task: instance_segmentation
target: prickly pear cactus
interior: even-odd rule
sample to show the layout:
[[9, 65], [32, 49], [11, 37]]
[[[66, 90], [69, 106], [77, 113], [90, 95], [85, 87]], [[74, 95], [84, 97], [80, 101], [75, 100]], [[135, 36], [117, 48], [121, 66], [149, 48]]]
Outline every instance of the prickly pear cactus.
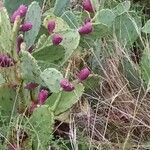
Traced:
[[36, 45], [37, 50], [38, 49], [42, 48], [44, 44], [47, 39], [47, 36], [44, 34], [40, 36]]
[[66, 21], [70, 28], [75, 29], [77, 29], [79, 26], [78, 20], [75, 14], [71, 11], [67, 11], [63, 13], [61, 17], [62, 19]]
[[2, 74], [0, 74], [0, 86], [5, 83], [5, 80]]
[[111, 10], [118, 16], [121, 15], [126, 12], [128, 12], [131, 6], [131, 2], [129, 1], [125, 1], [121, 3], [120, 3], [115, 7]]
[[41, 14], [42, 16], [41, 12], [42, 14], [41, 10], [42, 11], [38, 3], [34, 1], [34, 2], [31, 3], [29, 7], [25, 18], [25, 22], [31, 22], [33, 26], [31, 30], [25, 33], [24, 38], [24, 39], [26, 43], [27, 48], [31, 47], [34, 43], [40, 29], [41, 23]]
[[121, 44], [128, 46], [134, 43], [138, 37], [141, 29], [142, 24], [141, 23], [141, 18], [134, 12], [130, 13], [125, 13], [117, 17], [116, 18], [114, 24], [114, 32], [116, 33], [117, 39]]
[[140, 63], [141, 70], [141, 74], [143, 79], [147, 85], [150, 85], [150, 64], [149, 66], [150, 60], [150, 52], [149, 51], [145, 51], [147, 52], [144, 52]]
[[64, 1], [60, 0], [56, 0], [54, 8], [54, 14], [57, 16], [61, 16], [65, 10], [66, 8], [69, 4], [70, 0], [62, 0]]
[[45, 46], [34, 52], [33, 55], [36, 60], [44, 62], [57, 64], [57, 65], [61, 63], [61, 62], [65, 56], [65, 50], [63, 46], [58, 46], [50, 45], [48, 46], [49, 45]]
[[[69, 109], [76, 103], [80, 100], [80, 98], [82, 95], [84, 91], [84, 86], [82, 84], [78, 84], [75, 88], [75, 90], [71, 92], [68, 92], [62, 91], [58, 104], [54, 111], [54, 113], [56, 116], [68, 110]], [[57, 93], [53, 93], [48, 99], [47, 101], [47, 105], [49, 105], [51, 109], [52, 107], [53, 109], [53, 107], [55, 104], [57, 97], [58, 99], [58, 95]]]
[[148, 20], [145, 24], [142, 29], [142, 32], [146, 33], [150, 33], [150, 20]]
[[14, 108], [15, 107], [14, 109], [15, 111], [15, 112], [12, 113], [16, 113], [16, 105], [18, 104], [14, 105], [16, 92], [15, 93], [15, 89], [9, 87], [8, 85], [4, 84], [1, 86], [0, 87], [0, 105], [1, 115], [7, 117], [8, 120], [12, 112], [13, 106]]
[[[30, 123], [34, 129], [34, 131], [32, 135], [33, 145], [34, 149], [37, 149], [44, 150], [48, 149], [48, 147], [52, 138], [52, 134], [54, 122], [54, 114], [50, 111], [49, 106], [45, 105], [43, 105], [36, 109], [32, 115], [31, 120], [30, 118]], [[38, 134], [38, 138], [37, 136]]]
[[60, 91], [60, 81], [63, 77], [63, 76], [59, 71], [54, 68], [47, 68], [49, 69], [45, 69], [40, 75], [41, 78], [43, 82], [42, 83], [42, 84], [47, 86], [51, 91], [51, 92], [55, 92], [56, 93]]
[[10, 22], [9, 17], [5, 8], [2, 8], [0, 11], [0, 52], [4, 52], [4, 51], [8, 53], [12, 52], [11, 51], [12, 33], [11, 26]]
[[99, 11], [98, 11], [95, 16], [93, 20], [95, 23], [101, 23], [107, 25], [109, 27], [111, 27], [113, 22], [114, 21], [116, 16], [113, 12], [112, 10], [108, 9], [103, 9]]
[[68, 28], [69, 30], [69, 27], [67, 23], [61, 18], [54, 15], [54, 14], [51, 13], [45, 17], [43, 24], [46, 29], [47, 29], [47, 27], [49, 20], [54, 20], [56, 25], [55, 26], [54, 32], [58, 32], [67, 30]]
[[21, 62], [20, 67], [21, 75], [24, 80], [24, 81], [29, 82], [39, 82], [37, 83], [41, 82], [40, 77], [40, 72], [41, 72], [36, 60], [35, 59], [30, 53], [26, 51], [22, 51], [21, 56]]
[[140, 76], [139, 67], [133, 63], [133, 64], [126, 59], [125, 58], [122, 62], [122, 68], [124, 76], [128, 79], [130, 86], [134, 89], [138, 88], [141, 84]]
[[59, 44], [62, 45], [65, 49], [65, 56], [64, 61], [65, 63], [67, 59], [68, 61], [68, 59], [77, 48], [79, 44], [80, 40], [80, 36], [78, 32], [78, 31], [70, 29], [71, 30], [68, 30], [60, 32], [60, 33], [63, 37], [63, 41]]
[[12, 0], [14, 1], [10, 0], [4, 0], [4, 5], [7, 9], [9, 13], [10, 14], [11, 14], [22, 4], [26, 5], [30, 5], [32, 3], [30, 2], [37, 1], [42, 7], [43, 0]]
[[87, 36], [81, 36], [80, 45], [83, 47], [88, 48], [93, 47], [95, 40], [106, 36], [110, 34], [110, 29], [107, 25], [100, 23], [93, 23], [93, 27], [94, 29], [92, 33], [91, 33]]

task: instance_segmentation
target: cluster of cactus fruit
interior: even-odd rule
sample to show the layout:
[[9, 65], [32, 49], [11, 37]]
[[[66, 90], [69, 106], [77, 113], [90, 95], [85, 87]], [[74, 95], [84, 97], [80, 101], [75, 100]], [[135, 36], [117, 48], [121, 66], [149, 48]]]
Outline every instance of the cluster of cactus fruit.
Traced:
[[[130, 6], [129, 1], [120, 4], [111, 10], [107, 9], [99, 10], [93, 0], [83, 0], [82, 4], [84, 16], [80, 21], [77, 18], [73, 13], [69, 11], [63, 12], [62, 16], [60, 16], [60, 12], [65, 9], [66, 5], [64, 0], [62, 10], [62, 0], [56, 0], [56, 3], [54, 7], [54, 12], [48, 12], [42, 24], [41, 22], [42, 18], [41, 9], [39, 5], [36, 1], [32, 2], [28, 7], [22, 3], [11, 15], [10, 22], [4, 7], [0, 12], [1, 18], [6, 22], [7, 26], [10, 26], [10, 32], [13, 36], [8, 35], [7, 39], [12, 38], [8, 43], [1, 43], [1, 36], [6, 36], [7, 30], [2, 25], [2, 33], [0, 36], [0, 55], [0, 74], [5, 79], [4, 83], [0, 84], [0, 107], [1, 105], [1, 101], [9, 102], [11, 100], [15, 101], [14, 94], [7, 95], [7, 98], [5, 98], [7, 90], [16, 93], [18, 96], [18, 104], [16, 110], [20, 110], [16, 113], [25, 112], [29, 118], [30, 122], [37, 132], [41, 141], [41, 147], [47, 148], [50, 135], [53, 129], [55, 117], [58, 116], [69, 109], [79, 100], [83, 93], [84, 89], [83, 82], [88, 78], [91, 73], [90, 69], [88, 67], [84, 67], [74, 76], [72, 81], [70, 77], [64, 79], [62, 73], [55, 68], [48, 68], [43, 65], [54, 65], [52, 66], [59, 65], [63, 68], [78, 47], [86, 48], [88, 42], [88, 47], [92, 40], [92, 45], [89, 46], [94, 48], [94, 39], [101, 39], [101, 37], [109, 35], [112, 28], [113, 23], [117, 24], [123, 15], [129, 10]], [[129, 41], [129, 37], [125, 36], [120, 37], [119, 33], [118, 38], [119, 42], [133, 43], [139, 33], [134, 33], [133, 41]], [[130, 23], [131, 18], [127, 18], [124, 23], [130, 26], [134, 31], [134, 24]], [[40, 116], [45, 122], [44, 127], [37, 121]], [[46, 28], [45, 34], [40, 33], [41, 26]], [[2, 109], [7, 110], [12, 108], [12, 103], [6, 107]], [[15, 147], [16, 143], [12, 143], [9, 147]], [[35, 133], [32, 134], [31, 140], [35, 138]], [[6, 92], [3, 91], [5, 85], [7, 85]], [[48, 133], [43, 140], [44, 133]], [[9, 46], [11, 45], [9, 49], [2, 49]], [[48, 117], [42, 113], [44, 113], [50, 116]], [[106, 17], [104, 17], [109, 15], [110, 19]], [[116, 26], [116, 30], [120, 27]], [[9, 112], [7, 115], [9, 116], [11, 109]], [[2, 19], [0, 22], [4, 23]], [[11, 138], [10, 141], [14, 141]]]
[[[40, 28], [37, 29], [32, 21], [32, 19], [28, 21], [27, 15], [29, 14], [31, 9], [38, 5], [38, 2], [34, 2], [28, 7], [22, 4], [18, 7], [13, 13], [10, 18], [10, 22], [12, 23], [13, 29], [13, 37], [15, 37], [14, 41], [11, 41], [15, 52], [9, 51], [10, 52], [1, 51], [0, 58], [0, 69], [2, 70], [2, 75], [6, 79], [5, 83], [1, 84], [0, 87], [3, 91], [3, 87], [6, 83], [8, 85], [7, 89], [11, 88], [10, 85], [14, 84], [13, 89], [9, 89], [16, 93], [18, 91], [17, 105], [16, 112], [18, 109], [18, 113], [26, 112], [25, 114], [30, 117], [32, 121], [39, 121], [35, 119], [39, 114], [40, 109], [44, 111], [48, 110], [51, 114], [55, 114], [55, 110], [57, 113], [57, 107], [63, 107], [58, 111], [64, 112], [73, 106], [81, 96], [83, 92], [83, 88], [82, 81], [86, 80], [90, 74], [90, 70], [86, 67], [81, 70], [76, 76], [75, 79], [78, 82], [70, 82], [68, 78], [63, 78], [62, 74], [54, 68], [46, 68], [43, 72], [38, 65], [38, 61], [33, 57], [38, 51], [35, 43], [33, 43], [33, 46], [27, 47], [26, 44], [26, 35], [30, 34], [32, 37], [32, 31], [34, 30], [39, 33]], [[62, 32], [55, 32], [57, 29], [57, 19], [49, 19], [47, 26], [47, 32], [51, 40], [45, 46], [52, 44], [52, 46], [59, 49], [61, 44], [63, 49], [63, 41], [66, 46], [65, 39]], [[82, 34], [87, 34], [93, 30], [89, 29], [89, 22], [83, 26], [76, 32]], [[55, 97], [53, 106], [49, 106], [48, 104], [51, 98], [51, 93], [53, 97], [53, 92], [59, 94]], [[59, 102], [64, 96], [69, 100], [65, 106]], [[14, 141], [8, 146], [8, 149], [16, 148], [16, 142], [10, 138], [10, 141]], [[49, 129], [49, 137], [52, 132], [53, 127], [54, 117], [52, 117], [51, 125]], [[49, 139], [45, 139], [45, 143], [40, 145], [43, 147], [48, 146]], [[12, 80], [7, 81], [7, 77], [5, 75], [9, 77], [11, 73], [15, 74], [11, 79]], [[8, 99], [4, 98], [5, 101], [14, 100], [13, 96], [11, 94]], [[77, 43], [72, 50], [76, 49], [79, 43], [79, 38], [78, 39]], [[5, 97], [4, 92], [0, 95], [0, 99], [1, 98]], [[1, 68], [8, 68], [8, 70], [3, 70]], [[10, 69], [13, 65], [15, 68]], [[4, 72], [9, 72], [7, 74], [3, 73]], [[66, 93], [71, 93], [71, 96]], [[35, 130], [37, 127], [34, 124]], [[77, 92], [79, 95], [75, 96]], [[3, 13], [7, 16], [6, 12]], [[14, 70], [12, 73], [10, 70]], [[43, 134], [41, 130], [40, 134]], [[65, 95], [62, 93], [66, 92]], [[69, 46], [68, 50], [70, 48], [70, 44]], [[51, 59], [52, 56], [48, 58]], [[46, 75], [44, 78], [44, 74]], [[77, 34], [78, 37], [80, 36]], [[5, 11], [5, 9], [2, 10]], [[51, 49], [48, 50], [51, 51]], [[48, 76], [48, 78], [45, 77]], [[46, 125], [49, 126], [49, 124]]]

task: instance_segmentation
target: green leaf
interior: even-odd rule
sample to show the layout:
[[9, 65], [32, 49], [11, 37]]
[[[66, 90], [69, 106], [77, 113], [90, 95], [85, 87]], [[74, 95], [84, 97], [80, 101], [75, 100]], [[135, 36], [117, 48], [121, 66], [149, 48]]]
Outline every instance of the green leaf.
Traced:
[[150, 33], [150, 20], [148, 20], [142, 29], [142, 32], [146, 33]]
[[[50, 111], [48, 106], [46, 105], [42, 105], [44, 106], [41, 106], [35, 109], [35, 110], [32, 115], [30, 120], [30, 124], [31, 124], [35, 131], [32, 135], [32, 140], [33, 138], [34, 145], [36, 145], [36, 147], [39, 147], [35, 149], [45, 150], [48, 149], [49, 143], [50, 145], [50, 140], [52, 140], [52, 135], [54, 123], [54, 116], [52, 112]], [[37, 136], [38, 134], [38, 138]]]
[[22, 4], [26, 5], [30, 5], [31, 2], [36, 1], [42, 6], [43, 2], [43, 0], [4, 0], [4, 5], [7, 9], [8, 10], [9, 14], [11, 14]]
[[59, 46], [52, 45], [48, 45], [50, 46], [45, 46], [34, 52], [33, 55], [36, 60], [41, 61], [48, 63], [52, 63], [59, 64], [65, 56], [65, 50], [63, 46], [61, 46], [57, 45]]
[[45, 69], [43, 72], [42, 71], [40, 75], [42, 80], [42, 84], [47, 86], [51, 91], [51, 92], [55, 92], [56, 93], [60, 91], [60, 81], [63, 77], [63, 76], [59, 71], [54, 68], [49, 68]]
[[95, 16], [93, 20], [94, 21], [96, 22], [94, 23], [101, 23], [107, 25], [109, 28], [111, 26], [116, 16], [113, 12], [112, 10], [108, 9], [103, 9], [99, 11], [98, 11]]
[[69, 5], [70, 1], [71, 0], [56, 0], [54, 8], [54, 14], [57, 16], [61, 16], [65, 10], [68, 5]]
[[41, 14], [42, 16], [41, 11], [42, 11], [38, 3], [36, 2], [32, 2], [29, 7], [25, 18], [25, 22], [31, 22], [33, 26], [31, 30], [25, 33], [24, 38], [24, 39], [26, 43], [27, 48], [31, 47], [34, 43], [38, 34], [39, 30], [40, 30], [41, 22]]
[[2, 8], [0, 11], [0, 52], [5, 52], [9, 53], [11, 52], [12, 36], [11, 26], [10, 22], [9, 17], [5, 8]]
[[131, 13], [125, 13], [117, 17], [116, 18], [114, 24], [114, 31], [116, 35], [118, 41], [123, 45], [130, 45], [134, 42], [135, 42], [138, 37], [140, 33], [141, 27], [141, 18], [136, 15], [137, 14], [133, 12]]
[[114, 7], [112, 11], [118, 16], [118, 15], [122, 15], [123, 13], [128, 12], [131, 6], [131, 2], [129, 1], [125, 1], [121, 3], [120, 3], [115, 7]]
[[38, 65], [36, 60], [35, 59], [30, 53], [26, 51], [22, 51], [21, 54], [21, 62], [20, 66], [22, 78], [27, 82], [34, 82], [38, 83], [41, 82], [40, 77], [40, 69]]
[[[71, 108], [73, 105], [79, 101], [81, 96], [82, 96], [84, 90], [84, 86], [82, 84], [78, 84], [77, 86], [76, 84], [75, 90], [71, 92], [67, 92], [63, 91], [62, 92], [59, 102], [56, 108], [54, 113], [56, 114], [54, 115], [59, 115], [64, 112]], [[58, 96], [58, 94], [57, 93], [53, 93], [48, 99], [46, 103], [48, 105], [51, 107], [53, 107]]]
[[67, 11], [63, 13], [61, 17], [64, 19], [62, 20], [65, 20], [69, 26], [70, 28], [75, 29], [79, 27], [78, 21], [76, 15], [71, 11]]

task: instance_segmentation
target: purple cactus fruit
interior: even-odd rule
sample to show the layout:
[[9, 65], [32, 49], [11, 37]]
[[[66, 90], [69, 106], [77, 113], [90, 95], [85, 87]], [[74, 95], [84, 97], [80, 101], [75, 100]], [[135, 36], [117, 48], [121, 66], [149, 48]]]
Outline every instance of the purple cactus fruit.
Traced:
[[82, 5], [84, 10], [85, 10], [92, 13], [93, 11], [94, 13], [94, 8], [93, 8], [91, 0], [83, 0]]
[[93, 27], [91, 22], [87, 22], [87, 23], [80, 27], [78, 31], [80, 34], [88, 34], [92, 32], [93, 31]]
[[89, 69], [87, 67], [83, 69], [77, 74], [78, 79], [81, 81], [86, 80], [90, 74], [91, 73]]
[[14, 11], [14, 12], [11, 17], [11, 21], [12, 23], [16, 20], [17, 16], [22, 17], [24, 17], [26, 14], [28, 8], [24, 5], [20, 5], [18, 9]]
[[38, 102], [40, 105], [44, 104], [44, 103], [48, 97], [49, 93], [47, 90], [41, 90], [38, 95]]
[[48, 27], [48, 32], [51, 33], [54, 31], [56, 24], [54, 20], [50, 20], [48, 23], [47, 29]]
[[28, 8], [24, 5], [20, 5], [18, 9], [19, 14], [20, 12], [20, 17], [24, 17], [26, 14]]
[[25, 89], [32, 90], [33, 90], [37, 87], [38, 87], [39, 84], [32, 82], [28, 83], [27, 83], [25, 87]]
[[68, 79], [62, 79], [60, 82], [60, 86], [62, 87], [64, 91], [68, 91], [69, 92], [74, 90], [74, 85], [71, 83], [70, 83]]
[[15, 62], [14, 61], [11, 57], [5, 54], [0, 54], [0, 67], [9, 67], [13, 66]]
[[21, 49], [20, 45], [21, 47], [21, 45], [24, 41], [23, 36], [19, 35], [17, 38], [16, 49], [17, 53], [19, 53]]
[[23, 24], [22, 24], [20, 28], [20, 31], [25, 32], [26, 32], [32, 29], [32, 25], [33, 26], [31, 22], [27, 22]]
[[15, 11], [11, 17], [11, 21], [12, 23], [15, 22], [16, 18], [19, 16], [20, 18], [20, 13], [17, 11]]
[[62, 42], [63, 38], [62, 36], [58, 34], [54, 34], [52, 38], [52, 41], [53, 45], [58, 45]]

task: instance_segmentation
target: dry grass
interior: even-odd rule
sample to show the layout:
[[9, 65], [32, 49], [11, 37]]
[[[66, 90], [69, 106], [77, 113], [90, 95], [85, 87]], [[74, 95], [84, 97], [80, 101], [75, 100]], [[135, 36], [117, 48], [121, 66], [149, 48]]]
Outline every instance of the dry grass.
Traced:
[[147, 143], [150, 139], [150, 104], [149, 89], [144, 86], [142, 79], [140, 82], [140, 86], [133, 88], [128, 78], [124, 76], [124, 75], [120, 66], [123, 57], [128, 59], [135, 71], [137, 70], [138, 65], [133, 62], [130, 58], [128, 54], [122, 49], [115, 46], [115, 55], [112, 57], [106, 57], [102, 64], [100, 66], [102, 71], [101, 82], [99, 86], [96, 90], [94, 88], [92, 93], [86, 93], [81, 103], [76, 106], [74, 117], [75, 122], [74, 127], [71, 127], [72, 134], [74, 130], [80, 130], [76, 134], [75, 139], [81, 135], [87, 137], [88, 144], [90, 149], [92, 149], [92, 144], [98, 147], [94, 149], [105, 149], [102, 145], [107, 147], [106, 149], [116, 149], [121, 150], [134, 149], [139, 150], [146, 149], [150, 149], [150, 147]]

